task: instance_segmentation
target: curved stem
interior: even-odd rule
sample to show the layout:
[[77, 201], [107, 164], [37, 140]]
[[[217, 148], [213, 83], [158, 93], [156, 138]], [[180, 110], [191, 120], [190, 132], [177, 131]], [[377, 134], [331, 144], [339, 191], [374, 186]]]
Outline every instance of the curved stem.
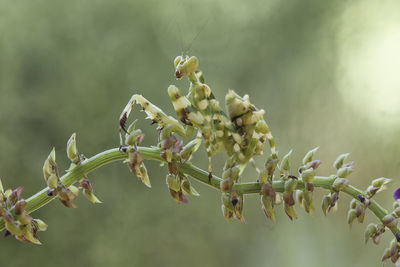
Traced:
[[[122, 152], [117, 147], [98, 154], [86, 160], [72, 170], [61, 177], [62, 183], [67, 187], [79, 181], [85, 175], [99, 167], [114, 161], [128, 158], [127, 154]], [[222, 179], [214, 175], [209, 179], [209, 173], [189, 163], [183, 163], [180, 167], [181, 171], [195, 179], [220, 191], [220, 183]], [[25, 211], [30, 213], [40, 208], [56, 198], [47, 194], [48, 186], [26, 200], [27, 204]], [[233, 189], [243, 194], [259, 194], [261, 189], [260, 183], [255, 182], [235, 184]], [[164, 161], [160, 155], [160, 149], [152, 147], [137, 147], [138, 150], [146, 160]], [[380, 221], [389, 213], [372, 198], [368, 207]], [[332, 190], [332, 184], [334, 180], [330, 177], [316, 176], [313, 182], [314, 186], [330, 190]], [[364, 192], [350, 185], [341, 191], [358, 200], [358, 194], [365, 196]], [[273, 187], [276, 192], [284, 192], [284, 181], [273, 181]], [[297, 189], [304, 189], [304, 183], [300, 180], [297, 185]], [[399, 231], [397, 227], [389, 228], [395, 236]], [[5, 228], [4, 222], [0, 219], [0, 231]]]

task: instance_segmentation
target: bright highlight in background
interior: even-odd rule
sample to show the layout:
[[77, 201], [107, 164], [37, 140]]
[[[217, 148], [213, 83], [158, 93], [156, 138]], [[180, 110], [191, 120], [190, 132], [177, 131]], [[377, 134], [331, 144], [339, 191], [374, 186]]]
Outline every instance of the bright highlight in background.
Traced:
[[[366, 6], [363, 2], [360, 6], [355, 7], [346, 13], [343, 19], [343, 30], [339, 33], [340, 45], [340, 58], [338, 76], [338, 87], [343, 97], [348, 104], [356, 110], [369, 118], [386, 123], [398, 123], [400, 120], [400, 16], [396, 16], [392, 6]], [[356, 16], [355, 12], [359, 13], [360, 11], [372, 16], [366, 20]]]

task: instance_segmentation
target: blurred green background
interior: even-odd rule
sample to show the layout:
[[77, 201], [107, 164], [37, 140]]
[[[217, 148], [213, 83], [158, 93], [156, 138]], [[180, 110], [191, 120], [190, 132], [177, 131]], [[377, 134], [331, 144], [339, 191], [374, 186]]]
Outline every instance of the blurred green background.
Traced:
[[[40, 169], [52, 146], [56, 146], [59, 168], [67, 168], [65, 153], [66, 142], [73, 132], [77, 132], [79, 150], [88, 157], [118, 145], [117, 120], [121, 111], [133, 93], [140, 93], [168, 112], [174, 112], [165, 89], [172, 83], [187, 91], [187, 81], [174, 81], [172, 62], [175, 56], [185, 52], [198, 57], [207, 82], [221, 102], [229, 87], [241, 94], [248, 94], [257, 106], [264, 109], [281, 155], [294, 148], [293, 158], [297, 163], [309, 149], [320, 146], [318, 156], [324, 163], [318, 172], [326, 176], [333, 172], [332, 163], [338, 154], [348, 152], [356, 163], [350, 182], [361, 188], [366, 188], [371, 179], [383, 176], [393, 178], [389, 191], [375, 197], [389, 208], [392, 202], [391, 191], [400, 184], [400, 124], [400, 5], [399, 1], [279, 1], [275, 0], [257, 1], [190, 1], [120, 0], [66, 1], [32, 0], [9, 1], [0, 0], [0, 175], [6, 187], [24, 186], [26, 198], [45, 186]], [[188, 205], [177, 205], [169, 195], [165, 182], [165, 169], [152, 162], [147, 163], [153, 187], [150, 191], [135, 178], [120, 161], [99, 169], [90, 175], [96, 193], [105, 204], [92, 205], [82, 197], [77, 200], [78, 209], [68, 210], [56, 200], [33, 214], [50, 224], [48, 231], [41, 234], [42, 246], [23, 244], [11, 238], [0, 240], [0, 266], [304, 266], [380, 266], [380, 257], [392, 236], [386, 235], [379, 246], [363, 243], [364, 225], [355, 224], [350, 232], [346, 219], [349, 197], [342, 195], [338, 213], [324, 217], [320, 210], [321, 190], [315, 194], [317, 210], [312, 218], [299, 209], [299, 219], [291, 223], [279, 206], [277, 225], [267, 220], [261, 210], [258, 196], [246, 197], [245, 214], [248, 224], [227, 224], [221, 213], [219, 192], [194, 182], [202, 197], [191, 197]], [[145, 145], [155, 144], [156, 132], [140, 112], [132, 115], [142, 118], [140, 125], [146, 133]], [[199, 166], [207, 167], [204, 151], [199, 151], [194, 160]], [[219, 176], [224, 156], [214, 158], [214, 168]], [[251, 169], [246, 174], [246, 180], [255, 181], [255, 173]], [[377, 221], [369, 213], [365, 222]]]

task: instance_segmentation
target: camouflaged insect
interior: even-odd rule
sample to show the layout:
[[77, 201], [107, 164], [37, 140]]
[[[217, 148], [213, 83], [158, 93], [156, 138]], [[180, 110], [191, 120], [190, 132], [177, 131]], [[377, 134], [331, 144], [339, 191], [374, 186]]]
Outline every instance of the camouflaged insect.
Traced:
[[260, 110], [250, 103], [248, 95], [241, 97], [232, 90], [229, 91], [225, 99], [228, 115], [224, 113], [219, 103], [215, 98], [210, 88], [207, 84], [201, 82], [200, 72], [196, 72], [198, 65], [198, 61], [196, 57], [185, 57], [179, 56], [174, 60], [175, 72], [175, 78], [180, 79], [186, 76], [190, 82], [189, 92], [184, 96], [177, 87], [173, 85], [169, 86], [168, 93], [180, 122], [174, 118], [165, 114], [163, 111], [140, 95], [133, 95], [120, 116], [120, 129], [126, 132], [125, 124], [134, 104], [139, 104], [151, 120], [158, 125], [161, 140], [173, 134], [186, 138], [192, 136], [193, 132], [193, 128], [201, 134], [210, 161], [209, 170], [211, 173], [211, 157], [218, 152], [225, 148], [226, 152], [230, 156], [239, 164], [246, 164], [255, 156], [261, 154], [266, 141], [270, 142], [272, 155], [276, 155], [274, 140], [269, 130], [268, 126], [263, 118], [264, 110]]
[[[229, 90], [225, 98], [227, 114], [222, 110], [219, 102], [215, 98], [210, 87], [204, 83], [204, 78], [201, 72], [197, 70], [199, 63], [197, 57], [179, 56], [174, 59], [175, 77], [179, 79], [187, 77], [190, 83], [188, 92], [185, 96], [175, 85], [168, 86], [168, 93], [179, 120], [168, 115], [141, 95], [134, 94], [120, 115], [120, 131], [129, 132], [124, 126], [135, 103], [140, 105], [150, 120], [158, 126], [161, 151], [161, 155], [168, 163], [178, 160], [176, 149], [165, 145], [173, 134], [186, 138], [191, 137], [195, 131], [203, 141], [209, 161], [208, 169], [210, 179], [212, 171], [211, 157], [224, 149], [229, 157], [228, 162], [234, 162], [241, 169], [256, 156], [262, 154], [265, 143], [269, 142], [272, 158], [277, 159], [274, 139], [264, 118], [264, 110], [257, 109], [250, 101], [248, 95], [241, 97], [232, 90]], [[239, 171], [234, 178], [225, 179], [222, 185], [223, 191], [232, 197], [230, 192], [234, 183], [239, 180]], [[223, 214], [230, 214], [228, 211]]]

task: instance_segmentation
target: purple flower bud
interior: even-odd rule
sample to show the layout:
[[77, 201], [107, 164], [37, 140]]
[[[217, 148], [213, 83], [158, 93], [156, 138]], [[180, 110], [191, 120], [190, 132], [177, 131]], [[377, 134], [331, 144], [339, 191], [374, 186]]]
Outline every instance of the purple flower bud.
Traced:
[[50, 197], [55, 195], [56, 193], [54, 189], [50, 189], [46, 192], [47, 196], [49, 196]]
[[11, 233], [7, 230], [6, 232], [5, 230], [4, 237], [7, 237], [11, 235]]
[[393, 194], [393, 198], [396, 200], [399, 200], [400, 198], [400, 188], [398, 188], [398, 190], [397, 188]]
[[357, 196], [360, 201], [360, 202], [364, 203], [366, 199], [365, 198], [365, 197], [360, 194], [357, 195]]
[[9, 199], [14, 205], [20, 198], [20, 196], [23, 190], [23, 188], [21, 187], [16, 188], [18, 189], [13, 190], [9, 197]]
[[396, 232], [395, 235], [397, 241], [400, 242], [400, 233]]

